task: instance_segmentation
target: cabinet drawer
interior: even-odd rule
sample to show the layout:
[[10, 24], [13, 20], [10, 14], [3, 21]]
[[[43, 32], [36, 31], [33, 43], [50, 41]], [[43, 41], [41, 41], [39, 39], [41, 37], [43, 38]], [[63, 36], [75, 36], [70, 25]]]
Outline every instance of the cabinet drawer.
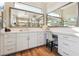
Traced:
[[63, 46], [71, 48], [70, 49], [78, 51], [79, 49], [79, 45], [78, 47], [79, 43], [72, 43], [67, 41], [61, 40], [58, 41], [58, 46]]
[[70, 36], [66, 35], [59, 35], [59, 40], [63, 40], [73, 43], [78, 43], [79, 42], [78, 37], [72, 36], [68, 35]]
[[3, 49], [0, 49], [0, 55], [3, 55]]
[[27, 37], [28, 36], [28, 32], [24, 33], [17, 33], [17, 36], [22, 37]]
[[58, 53], [61, 55], [65, 56], [69, 56], [69, 54], [60, 49], [58, 49]]
[[16, 51], [15, 47], [12, 47], [4, 49], [4, 54], [8, 54], [11, 53], [16, 52]]
[[7, 45], [5, 46], [4, 47], [4, 54], [7, 54], [12, 53], [16, 51], [16, 45]]
[[60, 50], [65, 51], [63, 53], [67, 54], [65, 55], [75, 56], [79, 56], [79, 51], [78, 53], [79, 48], [78, 50], [74, 50], [77, 48], [73, 48], [73, 50], [71, 47], [63, 46], [58, 46], [58, 50]]
[[46, 44], [44, 42], [40, 42], [39, 41], [38, 46]]
[[16, 34], [12, 33], [13, 34], [10, 33], [6, 33], [8, 34], [4, 34], [4, 38], [8, 39], [6, 38], [12, 38], [16, 37]]
[[5, 40], [4, 43], [4, 45], [11, 44], [16, 44], [16, 41], [14, 40]]
[[62, 55], [68, 56], [72, 56], [73, 53], [74, 55], [73, 50], [72, 51], [70, 47], [63, 46], [59, 46], [58, 48], [58, 52], [61, 51], [60, 53], [62, 53]]
[[13, 47], [11, 48], [14, 48], [16, 47], [16, 44], [12, 44], [8, 45], [4, 45], [4, 47], [5, 49]]
[[4, 46], [16, 45], [15, 44], [17, 43], [14, 42], [10, 43], [12, 42], [8, 43], [5, 43]]

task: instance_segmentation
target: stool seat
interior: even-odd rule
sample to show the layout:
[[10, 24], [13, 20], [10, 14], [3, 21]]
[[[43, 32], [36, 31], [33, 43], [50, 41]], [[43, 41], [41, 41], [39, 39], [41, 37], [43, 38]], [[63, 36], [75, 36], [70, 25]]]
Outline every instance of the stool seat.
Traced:
[[46, 47], [48, 47], [52, 52], [52, 49], [56, 47], [57, 46], [59, 45], [57, 44], [55, 44], [54, 41], [49, 41], [51, 40], [46, 39]]

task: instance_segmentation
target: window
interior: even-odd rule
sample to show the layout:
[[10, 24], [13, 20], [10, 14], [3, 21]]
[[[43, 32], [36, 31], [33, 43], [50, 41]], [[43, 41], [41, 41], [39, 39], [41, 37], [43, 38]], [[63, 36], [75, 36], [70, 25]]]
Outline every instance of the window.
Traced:
[[47, 25], [51, 27], [52, 26], [62, 26], [63, 24], [61, 16], [61, 12], [60, 14], [61, 10], [59, 9], [57, 10], [52, 12], [48, 14], [48, 16]]
[[50, 13], [47, 15], [58, 17], [60, 17], [60, 15], [56, 13]]
[[62, 8], [63, 12], [63, 14], [64, 26], [76, 26], [77, 19], [78, 13], [77, 15], [78, 11], [78, 8], [77, 3], [73, 3], [71, 4], [66, 6]]
[[0, 2], [0, 11], [3, 11], [4, 3], [5, 2]]
[[48, 14], [48, 21], [47, 22], [48, 26], [70, 26], [68, 27], [72, 26], [76, 26], [77, 19], [78, 15], [78, 8], [77, 3], [72, 3], [68, 5], [54, 11]]
[[62, 26], [62, 23], [60, 22], [62, 22], [60, 18], [59, 18], [48, 16], [48, 18], [47, 25], [51, 27], [52, 26]]
[[39, 13], [43, 13], [42, 12], [40, 8], [33, 7], [26, 4], [26, 5], [22, 3], [15, 2], [15, 6], [13, 7], [17, 8], [30, 11]]
[[0, 30], [3, 26], [3, 14], [4, 13], [0, 12]]

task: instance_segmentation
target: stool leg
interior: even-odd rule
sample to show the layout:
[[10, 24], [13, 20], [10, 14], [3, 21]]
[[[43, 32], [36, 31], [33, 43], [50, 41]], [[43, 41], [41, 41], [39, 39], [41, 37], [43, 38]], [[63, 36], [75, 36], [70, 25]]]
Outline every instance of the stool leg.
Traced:
[[53, 44], [53, 40], [51, 43], [51, 50], [52, 52]]
[[46, 39], [46, 47], [48, 47], [48, 39]]
[[51, 44], [50, 50], [52, 51], [53, 45]]

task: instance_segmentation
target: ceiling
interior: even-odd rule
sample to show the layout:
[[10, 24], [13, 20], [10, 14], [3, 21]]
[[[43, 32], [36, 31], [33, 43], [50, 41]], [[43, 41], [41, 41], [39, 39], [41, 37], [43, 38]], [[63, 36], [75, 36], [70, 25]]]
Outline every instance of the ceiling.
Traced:
[[49, 12], [50, 12], [66, 4], [70, 2], [21, 2], [35, 7], [42, 8], [40, 9], [46, 8], [48, 13]]

